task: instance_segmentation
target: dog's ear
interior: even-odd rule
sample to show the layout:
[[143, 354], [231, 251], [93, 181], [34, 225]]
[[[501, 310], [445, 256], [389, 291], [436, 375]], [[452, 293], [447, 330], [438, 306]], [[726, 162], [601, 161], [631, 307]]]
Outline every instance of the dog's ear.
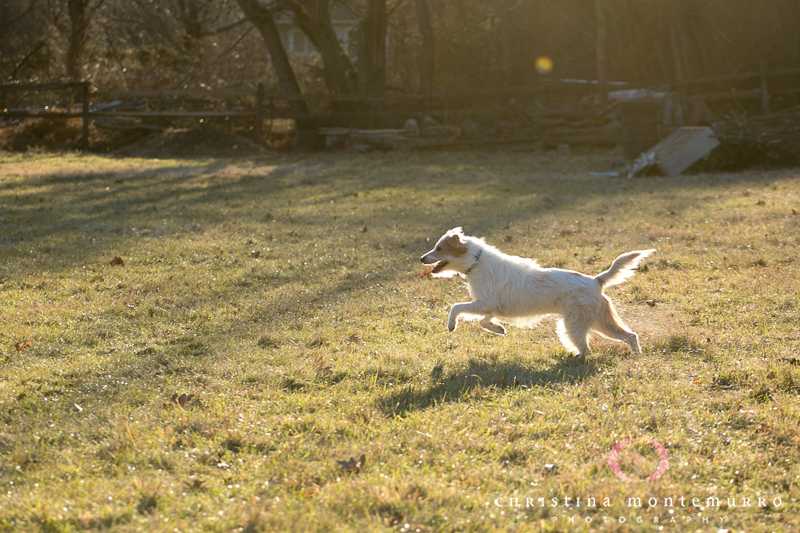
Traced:
[[447, 238], [447, 243], [451, 246], [456, 247], [460, 247], [466, 244], [466, 242], [462, 233], [458, 232], [459, 233], [450, 233]]

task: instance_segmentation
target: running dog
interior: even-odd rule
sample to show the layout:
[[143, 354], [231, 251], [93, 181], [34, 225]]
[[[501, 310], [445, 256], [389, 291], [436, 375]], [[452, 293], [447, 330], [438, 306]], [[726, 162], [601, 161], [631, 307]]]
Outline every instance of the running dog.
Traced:
[[615, 259], [608, 270], [594, 277], [573, 271], [555, 268], [542, 268], [533, 260], [505, 254], [476, 237], [465, 236], [460, 227], [452, 229], [440, 238], [433, 249], [420, 258], [425, 265], [434, 265], [430, 272], [437, 277], [451, 277], [456, 274], [466, 277], [472, 302], [455, 303], [450, 311], [447, 327], [450, 332], [455, 331], [460, 315], [477, 320], [483, 329], [496, 334], [506, 334], [501, 322], [529, 328], [545, 315], [556, 314], [561, 316], [557, 329], [561, 341], [570, 352], [583, 358], [590, 355], [588, 340], [591, 331], [610, 339], [627, 342], [634, 354], [641, 354], [637, 333], [633, 332], [621, 321], [611, 301], [602, 291], [605, 287], [621, 283], [633, 275], [641, 260], [653, 253], [655, 249], [632, 251], [621, 255]]

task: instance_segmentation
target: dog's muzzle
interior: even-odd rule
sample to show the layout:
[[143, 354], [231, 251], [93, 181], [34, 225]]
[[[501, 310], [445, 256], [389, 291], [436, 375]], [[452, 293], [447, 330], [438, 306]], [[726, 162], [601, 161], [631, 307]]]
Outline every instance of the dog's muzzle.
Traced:
[[446, 260], [438, 261], [434, 258], [429, 257], [430, 254], [426, 254], [420, 258], [423, 263], [427, 265], [435, 265], [431, 269], [431, 273], [435, 274], [441, 272], [448, 263]]

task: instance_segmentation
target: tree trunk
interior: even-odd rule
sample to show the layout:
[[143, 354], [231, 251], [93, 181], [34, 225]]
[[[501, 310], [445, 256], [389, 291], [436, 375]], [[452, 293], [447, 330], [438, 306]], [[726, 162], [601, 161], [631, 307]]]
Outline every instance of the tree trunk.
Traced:
[[66, 61], [66, 73], [68, 78], [73, 81], [78, 81], [82, 79], [83, 54], [86, 37], [86, 29], [88, 24], [87, 11], [87, 0], [68, 0], [68, 14], [70, 22], [70, 38]]
[[605, 0], [595, 0], [596, 18], [596, 65], [598, 86], [599, 106], [605, 106], [608, 102], [607, 73], [606, 44], [606, 37], [607, 31], [606, 27]]
[[386, 66], [386, 47], [387, 13], [385, 0], [367, 0], [367, 10], [363, 19], [360, 24], [358, 64], [357, 76], [359, 92], [363, 94], [378, 95], [383, 94], [385, 88]]
[[349, 94], [355, 92], [356, 72], [354, 67], [342, 46], [331, 23], [331, 18], [329, 0], [303, 0], [302, 3], [288, 2], [283, 3], [294, 15], [294, 22], [298, 27], [311, 41], [321, 56], [323, 64], [323, 76], [328, 90], [334, 94]]
[[[291, 95], [301, 95], [301, 89], [290, 63], [271, 12], [259, 4], [257, 0], [236, 0], [244, 13], [258, 29], [267, 48], [272, 63], [276, 71], [282, 92]], [[296, 100], [291, 102], [292, 109], [297, 112], [308, 113], [308, 107], [305, 101]]]
[[434, 64], [434, 35], [427, 0], [416, 0], [416, 12], [418, 25], [422, 40], [422, 45], [420, 61], [420, 92], [424, 94], [430, 92], [433, 86]]

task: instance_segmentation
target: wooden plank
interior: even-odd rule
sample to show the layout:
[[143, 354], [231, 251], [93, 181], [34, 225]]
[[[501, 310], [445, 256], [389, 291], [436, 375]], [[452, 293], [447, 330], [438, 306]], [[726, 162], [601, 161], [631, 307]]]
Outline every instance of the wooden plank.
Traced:
[[[93, 112], [89, 114], [95, 117], [119, 117], [142, 118], [216, 118], [239, 117], [245, 117], [250, 118], [256, 116], [256, 112], [242, 112], [226, 111], [222, 112], [210, 111], [105, 111], [101, 112]], [[261, 116], [267, 117], [268, 113]]]
[[174, 90], [143, 90], [121, 91], [116, 90], [104, 91], [99, 91], [94, 93], [95, 99], [153, 99], [173, 96], [182, 97], [215, 98], [230, 97], [253, 97], [255, 91], [237, 90], [228, 90], [224, 89], [211, 91], [205, 90], [181, 89]]
[[55, 90], [73, 87], [78, 87], [89, 82], [51, 82], [49, 83], [34, 83], [30, 84], [20, 83], [14, 83], [0, 84], [0, 90], [17, 91], [40, 91]]
[[89, 106], [90, 83], [85, 81], [82, 85], [82, 108], [81, 112], [82, 118], [82, 149], [87, 152], [89, 145], [89, 115], [90, 111]]
[[653, 154], [654, 162], [664, 174], [671, 177], [679, 174], [719, 145], [720, 143], [710, 128], [705, 127], [682, 127], [647, 152]]
[[0, 118], [46, 118], [63, 119], [83, 117], [83, 112], [69, 112], [33, 111], [13, 110], [6, 112], [0, 112]]

